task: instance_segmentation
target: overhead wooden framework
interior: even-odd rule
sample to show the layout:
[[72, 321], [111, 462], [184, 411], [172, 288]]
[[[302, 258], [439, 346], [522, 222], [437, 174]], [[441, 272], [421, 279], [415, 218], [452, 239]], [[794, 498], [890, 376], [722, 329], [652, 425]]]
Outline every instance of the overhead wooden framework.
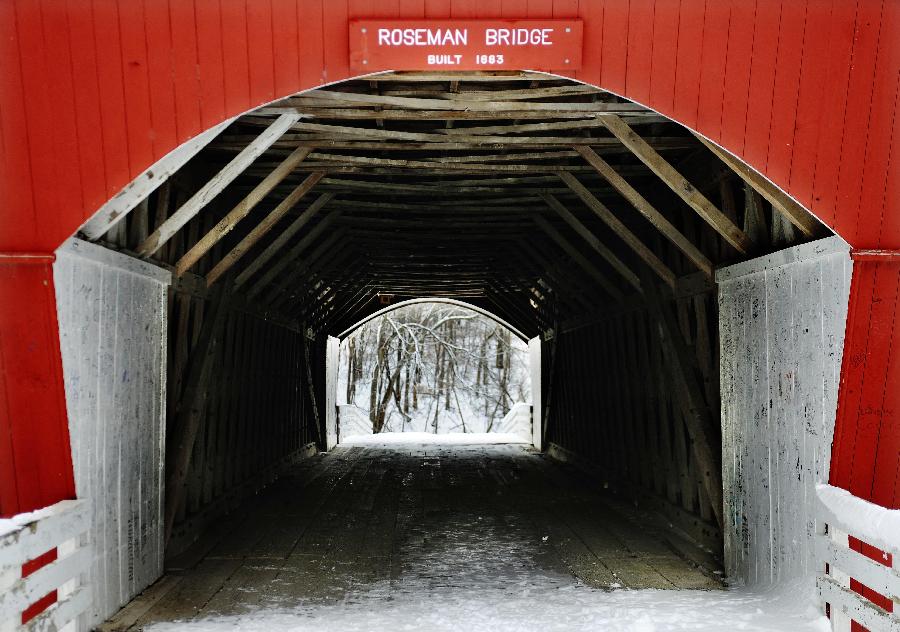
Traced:
[[336, 333], [383, 306], [382, 301], [434, 296], [466, 300], [493, 312], [530, 336], [553, 327], [556, 321], [588, 320], [631, 300], [646, 300], [646, 278], [676, 296], [685, 285], [711, 287], [715, 267], [828, 233], [806, 210], [725, 151], [654, 112], [599, 89], [536, 73], [388, 73], [288, 97], [245, 115], [186, 149], [171, 177], [141, 201], [88, 224], [86, 235], [170, 267], [182, 282], [221, 287], [256, 309], [314, 332]]

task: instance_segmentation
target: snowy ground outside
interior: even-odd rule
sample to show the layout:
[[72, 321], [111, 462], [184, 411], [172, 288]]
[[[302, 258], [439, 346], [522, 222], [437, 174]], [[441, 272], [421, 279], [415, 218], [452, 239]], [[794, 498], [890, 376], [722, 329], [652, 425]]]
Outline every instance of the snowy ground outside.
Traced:
[[346, 446], [415, 444], [428, 445], [484, 445], [507, 444], [528, 444], [528, 440], [514, 434], [500, 433], [460, 433], [434, 434], [422, 432], [389, 432], [376, 434], [347, 436], [341, 440], [341, 444]]

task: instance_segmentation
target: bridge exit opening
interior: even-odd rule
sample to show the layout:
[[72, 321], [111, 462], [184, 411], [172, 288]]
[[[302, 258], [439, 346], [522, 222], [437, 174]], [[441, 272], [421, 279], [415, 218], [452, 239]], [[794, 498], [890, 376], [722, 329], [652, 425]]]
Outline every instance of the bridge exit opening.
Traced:
[[[257, 613], [267, 605], [325, 608], [340, 622], [360, 593], [405, 601], [419, 588], [451, 587], [475, 604], [506, 597], [517, 581], [536, 593], [552, 587], [575, 591], [566, 609], [611, 591], [603, 624], [615, 625], [615, 608], [638, 606], [646, 596], [620, 596], [618, 588], [722, 589], [729, 580], [766, 588], [806, 582], [816, 570], [808, 528], [818, 482], [826, 482], [851, 265], [846, 245], [795, 201], [721, 148], [657, 113], [598, 88], [536, 72], [508, 73], [383, 73], [293, 95], [247, 113], [175, 151], [161, 166], [167, 180], [131, 205], [112, 199], [61, 249], [55, 269], [78, 496], [91, 497], [99, 546], [90, 572], [98, 591], [93, 618], [113, 629], [130, 629], [190, 618]], [[356, 324], [383, 317], [385, 308], [426, 299], [467, 305], [500, 320], [532, 358], [528, 412], [532, 446], [340, 445], [340, 342]], [[673, 611], [693, 607], [702, 626], [734, 616], [752, 602], [717, 595], [657, 597]], [[399, 383], [387, 365], [368, 363], [366, 379]], [[809, 622], [772, 610], [793, 629]], [[376, 388], [378, 402], [400, 395]]]

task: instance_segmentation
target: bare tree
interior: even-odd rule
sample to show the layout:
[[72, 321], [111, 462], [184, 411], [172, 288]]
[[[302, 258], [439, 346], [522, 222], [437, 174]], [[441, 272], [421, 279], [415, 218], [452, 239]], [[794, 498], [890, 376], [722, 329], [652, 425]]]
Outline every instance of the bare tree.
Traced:
[[524, 401], [530, 392], [525, 345], [505, 328], [471, 310], [439, 303], [411, 305], [384, 315], [366, 324], [346, 341], [341, 356], [346, 402], [356, 406], [359, 385], [368, 386], [368, 415], [374, 432], [420, 429], [436, 433], [450, 431], [490, 431], [515, 402], [511, 391]]

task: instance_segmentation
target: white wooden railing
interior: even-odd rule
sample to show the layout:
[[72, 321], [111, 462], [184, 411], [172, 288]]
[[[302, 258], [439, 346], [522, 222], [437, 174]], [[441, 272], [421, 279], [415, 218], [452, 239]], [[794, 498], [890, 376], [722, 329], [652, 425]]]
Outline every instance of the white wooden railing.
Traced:
[[[86, 499], [64, 501], [30, 514], [25, 514], [0, 522], [0, 631], [7, 632], [11, 630], [44, 631], [57, 630], [80, 631], [86, 628], [83, 614], [91, 604], [91, 594], [87, 579], [92, 556], [88, 541], [90, 516]], [[21, 624], [23, 611], [55, 590], [57, 594], [57, 601], [26, 624]], [[54, 549], [57, 549], [57, 559], [26, 576], [22, 577], [22, 565]]]
[[527, 403], [516, 402], [495, 428], [495, 432], [505, 433], [519, 435], [525, 440], [530, 442], [532, 437], [532, 405]]
[[[897, 568], [900, 555], [900, 510], [889, 510], [852, 496], [849, 492], [827, 485], [818, 485], [816, 557], [823, 571], [817, 579], [818, 592], [822, 601], [830, 605], [832, 629], [839, 632], [849, 631], [853, 620], [874, 632], [900, 632], [900, 573]], [[849, 588], [851, 578], [888, 598], [893, 603], [893, 612], [889, 612]], [[849, 548], [848, 534], [885, 552], [883, 564]], [[891, 565], [885, 564], [891, 558]]]

